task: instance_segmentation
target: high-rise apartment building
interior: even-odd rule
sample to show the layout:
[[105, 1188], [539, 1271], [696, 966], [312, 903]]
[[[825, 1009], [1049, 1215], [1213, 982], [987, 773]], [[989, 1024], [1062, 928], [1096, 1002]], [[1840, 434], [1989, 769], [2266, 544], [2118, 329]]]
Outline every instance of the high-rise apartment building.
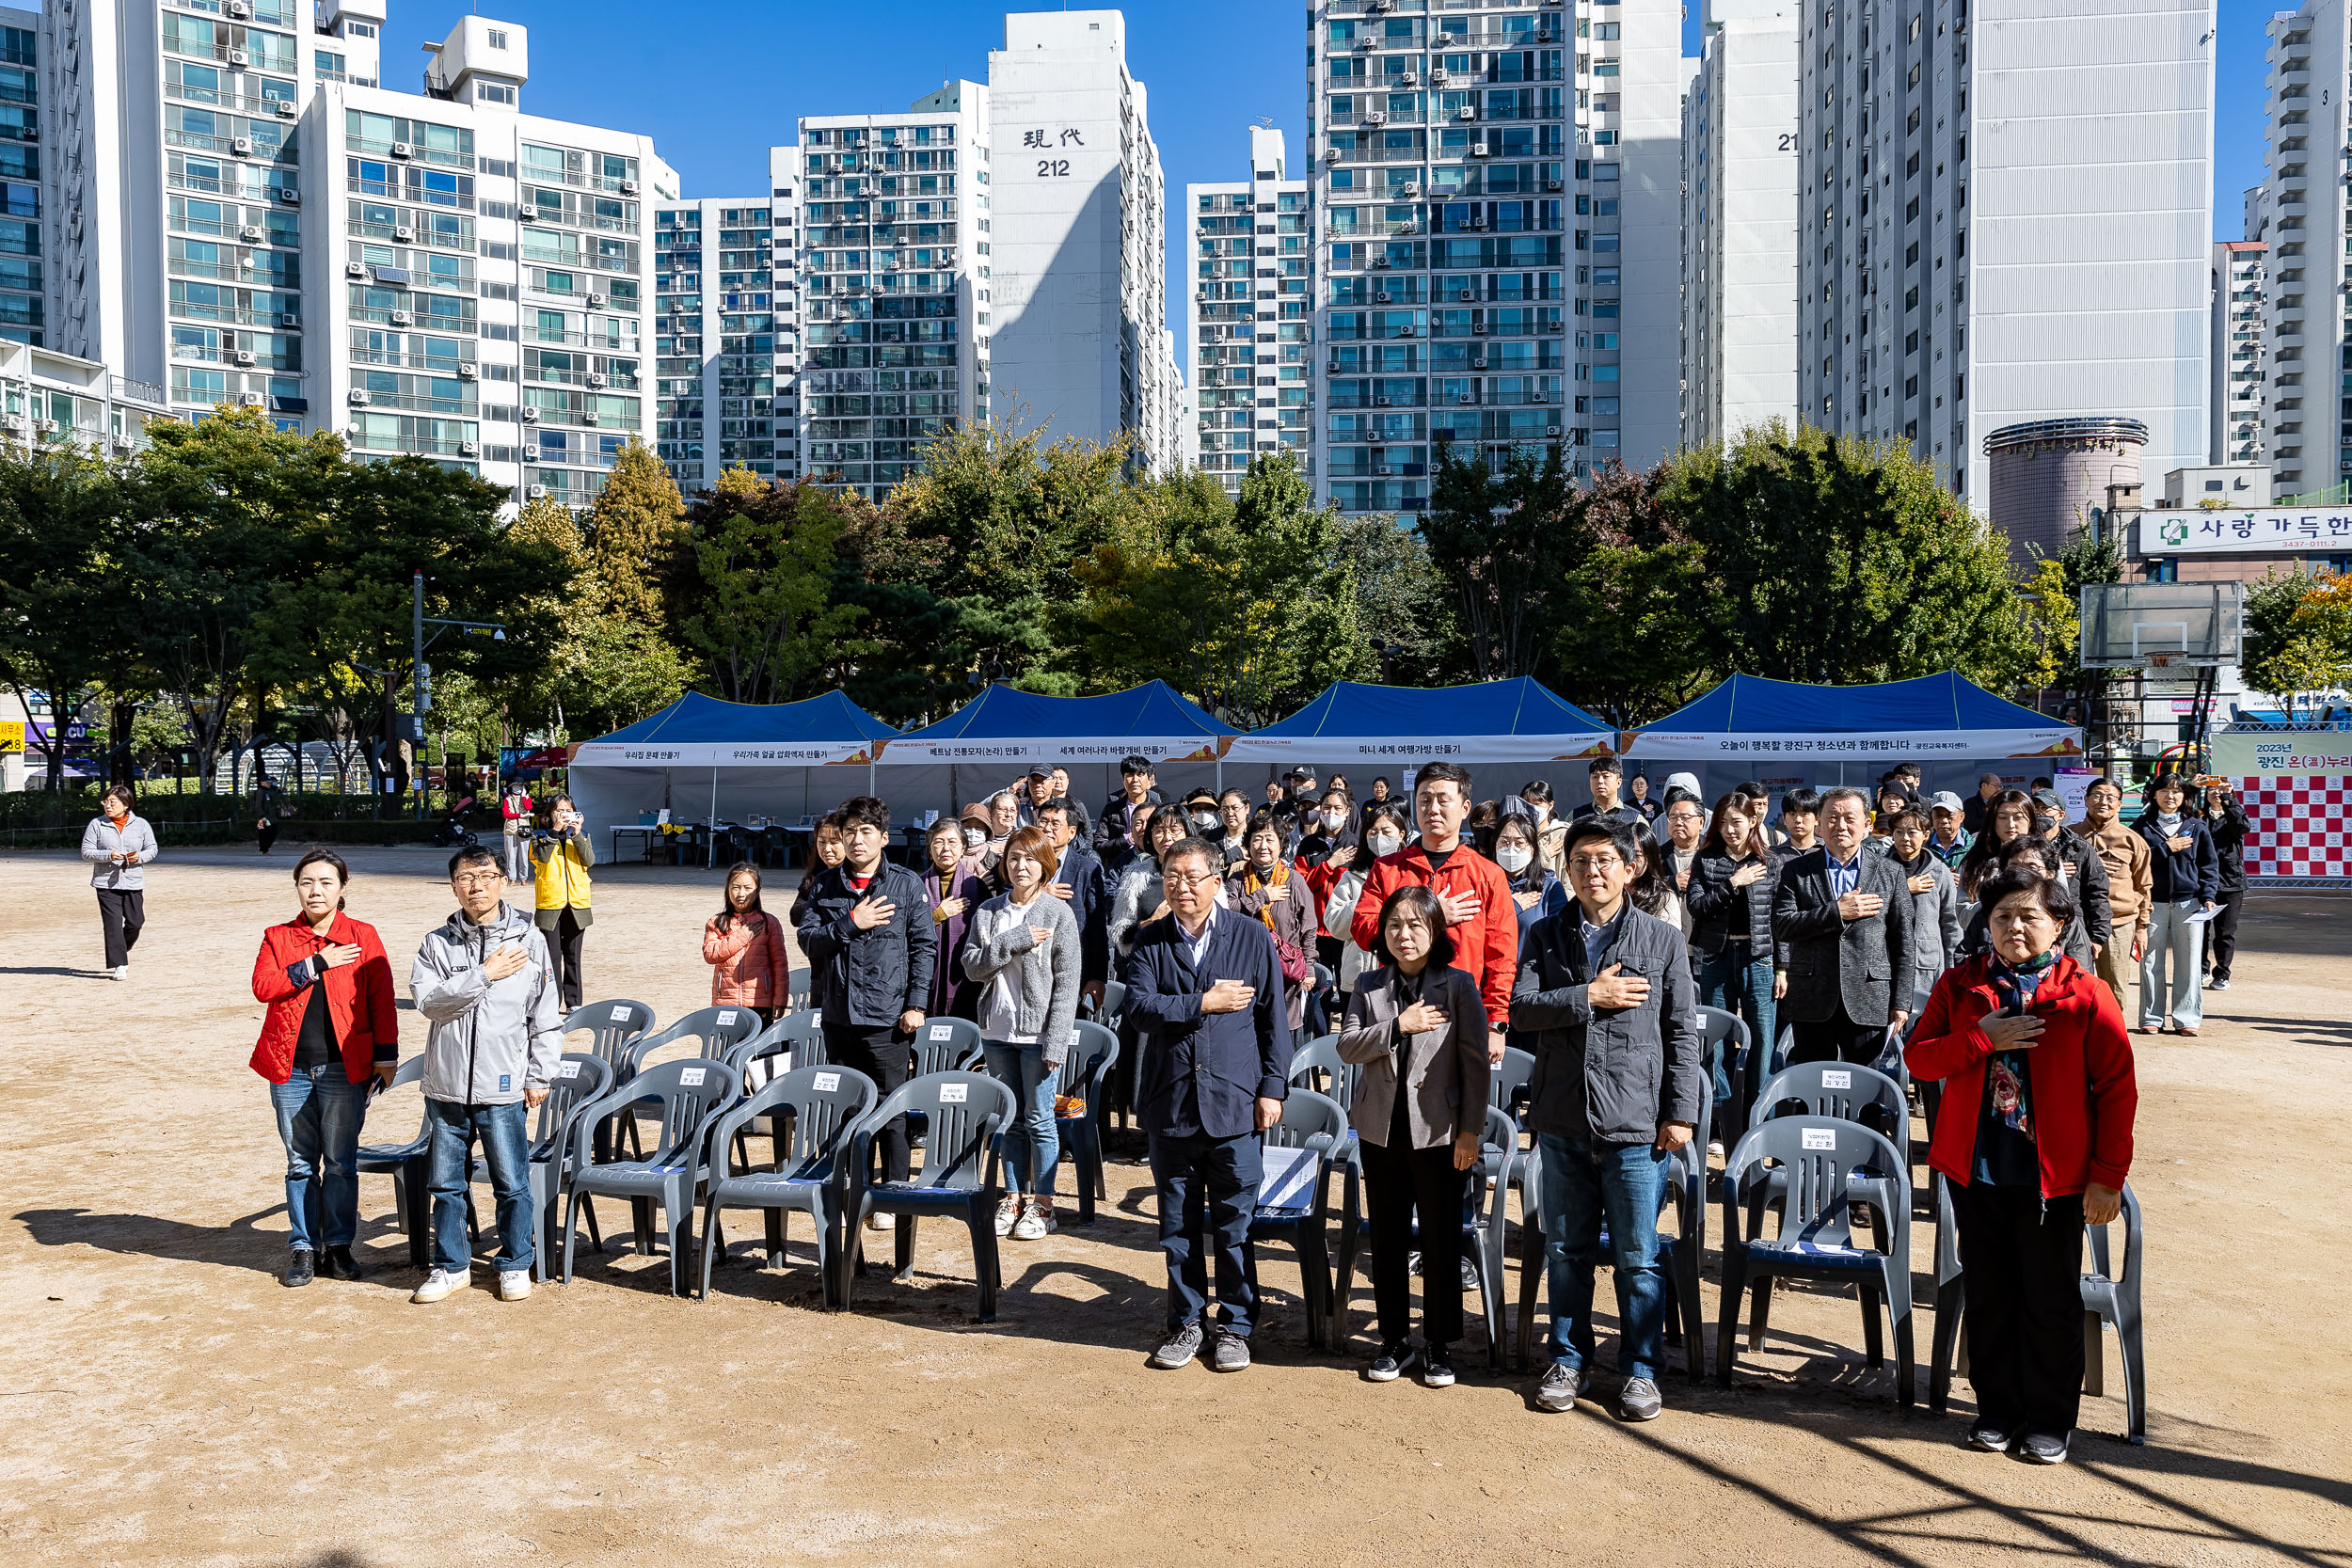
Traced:
[[2209, 399], [2211, 407], [2208, 461], [2215, 465], [2260, 463], [2264, 455], [2263, 397], [2266, 370], [2265, 310], [2266, 245], [2251, 241], [2218, 242], [2213, 246]]
[[0, 8], [0, 338], [38, 345], [44, 343], [44, 272], [40, 155], [40, 13]]
[[[805, 117], [799, 123], [797, 221], [804, 339], [798, 364], [797, 404], [803, 471], [807, 477], [853, 487], [878, 499], [917, 467], [923, 444], [956, 424], [990, 418], [991, 347], [989, 87], [972, 81], [952, 81], [897, 114]], [[793, 188], [791, 150], [771, 159], [775, 190]], [[792, 386], [779, 371], [780, 393]]]
[[1233, 493], [1256, 451], [1288, 451], [1311, 479], [1314, 388], [1320, 377], [1315, 364], [1310, 183], [1288, 176], [1285, 138], [1279, 129], [1250, 127], [1248, 179], [1186, 185], [1184, 205], [1188, 278], [1183, 283], [1191, 362], [1188, 380], [1190, 418], [1184, 438], [1185, 465], [1215, 475]]
[[779, 285], [791, 277], [790, 226], [776, 224], [774, 197], [687, 199], [660, 206], [655, 213], [655, 432], [657, 451], [682, 489], [707, 488], [726, 468], [744, 467], [766, 478], [793, 477], [789, 440], [778, 441], [776, 408], [779, 382], [788, 387], [791, 372], [778, 370], [780, 328], [790, 297]]
[[1123, 14], [1116, 9], [1008, 14], [1004, 48], [990, 55], [987, 118], [993, 156], [981, 164], [993, 230], [981, 235], [993, 300], [990, 349], [999, 416], [1045, 429], [1048, 437], [1134, 438], [1139, 463], [1168, 467], [1181, 460], [1182, 384], [1166, 323], [1166, 179], [1148, 120], [1146, 88], [1126, 67]]
[[1798, 115], [1798, 0], [1707, 0], [1698, 73], [1683, 102], [1683, 192], [1682, 444], [1724, 441], [1771, 419], [1796, 423], [1798, 162], [1794, 150]]
[[2344, 100], [2352, 80], [2352, 28], [2346, 0], [2307, 0], [2298, 9], [2277, 11], [2266, 20], [2265, 174], [2263, 185], [2248, 193], [2246, 240], [2267, 243], [2265, 316], [2268, 359], [2261, 437], [2279, 493], [2313, 493], [2352, 480], [2352, 400], [2339, 391], [2352, 365], [2346, 313], [2352, 310], [2351, 223], [2346, 211], [2346, 179], [2352, 179], [2352, 144]]
[[1433, 454], [1443, 444], [1498, 462], [1514, 448], [1559, 442], [1579, 468], [1617, 458], [1645, 464], [1678, 439], [1680, 397], [1679, 15], [1659, 5], [1474, 0], [1436, 12], [1407, 0], [1335, 0], [1310, 15], [1310, 143], [1322, 157], [1317, 212], [1324, 384], [1316, 455], [1322, 490], [1345, 509], [1425, 510]]
[[2215, 53], [2213, 0], [2158, 0], [2122, 8], [2054, 8], [2043, 0], [1924, 0], [1892, 8], [1808, 0], [1803, 11], [1799, 388], [1804, 415], [1835, 430], [1909, 441], [1978, 510], [1989, 505], [1987, 435], [2015, 424], [2079, 416], [2138, 420], [2149, 431], [2143, 465], [2154, 473], [2199, 462], [2206, 449]]

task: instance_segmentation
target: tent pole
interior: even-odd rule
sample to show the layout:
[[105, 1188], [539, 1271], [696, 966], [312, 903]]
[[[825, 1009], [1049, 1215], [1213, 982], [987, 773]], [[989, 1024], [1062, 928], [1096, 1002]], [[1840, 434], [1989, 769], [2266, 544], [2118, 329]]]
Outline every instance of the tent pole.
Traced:
[[708, 834], [707, 840], [707, 863], [715, 868], [716, 845], [718, 769], [714, 765], [711, 773], [711, 800], [708, 820]]
[[1216, 763], [1216, 782], [1218, 792], [1221, 798], [1224, 789], [1223, 781], [1223, 760], [1220, 756]]

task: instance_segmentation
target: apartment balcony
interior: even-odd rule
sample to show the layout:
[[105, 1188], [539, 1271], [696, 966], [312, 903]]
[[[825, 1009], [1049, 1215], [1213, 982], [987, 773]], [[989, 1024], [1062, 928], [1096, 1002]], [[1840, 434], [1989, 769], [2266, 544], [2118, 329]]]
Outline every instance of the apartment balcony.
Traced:
[[378, 158], [395, 158], [401, 161], [471, 170], [476, 167], [475, 155], [417, 144], [382, 141], [346, 134], [344, 139], [346, 150]]

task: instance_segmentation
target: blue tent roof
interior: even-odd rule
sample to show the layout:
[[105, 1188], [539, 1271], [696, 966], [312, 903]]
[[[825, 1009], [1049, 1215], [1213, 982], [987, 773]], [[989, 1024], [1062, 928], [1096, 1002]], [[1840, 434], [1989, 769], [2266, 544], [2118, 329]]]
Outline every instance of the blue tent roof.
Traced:
[[2080, 754], [2080, 731], [1985, 690], [1952, 671], [1905, 681], [1858, 686], [1815, 686], [1735, 674], [1676, 712], [1626, 736], [1622, 749], [1647, 760], [1765, 751], [1789, 756], [1862, 756], [1880, 752], [2013, 756]]
[[1613, 733], [1606, 721], [1566, 701], [1531, 678], [1518, 678], [1440, 689], [1409, 689], [1348, 682], [1332, 683], [1298, 712], [1235, 741], [1227, 755], [1233, 760], [1341, 760], [1377, 757], [1407, 761], [1531, 761], [1604, 753]]
[[1161, 681], [1156, 680], [1118, 693], [1080, 698], [1052, 697], [993, 683], [957, 711], [933, 724], [889, 739], [881, 759], [884, 765], [954, 762], [958, 760], [1114, 762], [1134, 752], [1162, 761], [1216, 757], [1223, 741], [1238, 734]]
[[866, 760], [869, 744], [898, 733], [836, 690], [796, 703], [778, 705], [739, 705], [691, 692], [660, 712], [575, 749], [575, 765], [788, 766]]

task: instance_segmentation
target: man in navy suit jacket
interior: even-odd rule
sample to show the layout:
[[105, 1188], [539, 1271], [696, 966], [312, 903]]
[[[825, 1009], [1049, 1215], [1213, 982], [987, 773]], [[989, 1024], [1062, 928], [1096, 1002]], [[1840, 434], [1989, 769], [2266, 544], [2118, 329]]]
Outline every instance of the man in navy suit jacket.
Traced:
[[1203, 838], [1188, 837], [1168, 847], [1161, 859], [1170, 916], [1142, 926], [1125, 966], [1125, 1013], [1142, 1038], [1136, 1094], [1155, 1181], [1161, 1240], [1168, 1273], [1168, 1333], [1150, 1360], [1164, 1370], [1186, 1365], [1202, 1347], [1207, 1289], [1204, 1227], [1214, 1227], [1220, 1321], [1213, 1334], [1211, 1365], [1222, 1372], [1247, 1369], [1255, 1302], [1248, 1240], [1261, 1172], [1259, 1135], [1279, 1121], [1292, 1055], [1279, 964], [1265, 924], [1216, 904], [1226, 867], [1222, 850]]

